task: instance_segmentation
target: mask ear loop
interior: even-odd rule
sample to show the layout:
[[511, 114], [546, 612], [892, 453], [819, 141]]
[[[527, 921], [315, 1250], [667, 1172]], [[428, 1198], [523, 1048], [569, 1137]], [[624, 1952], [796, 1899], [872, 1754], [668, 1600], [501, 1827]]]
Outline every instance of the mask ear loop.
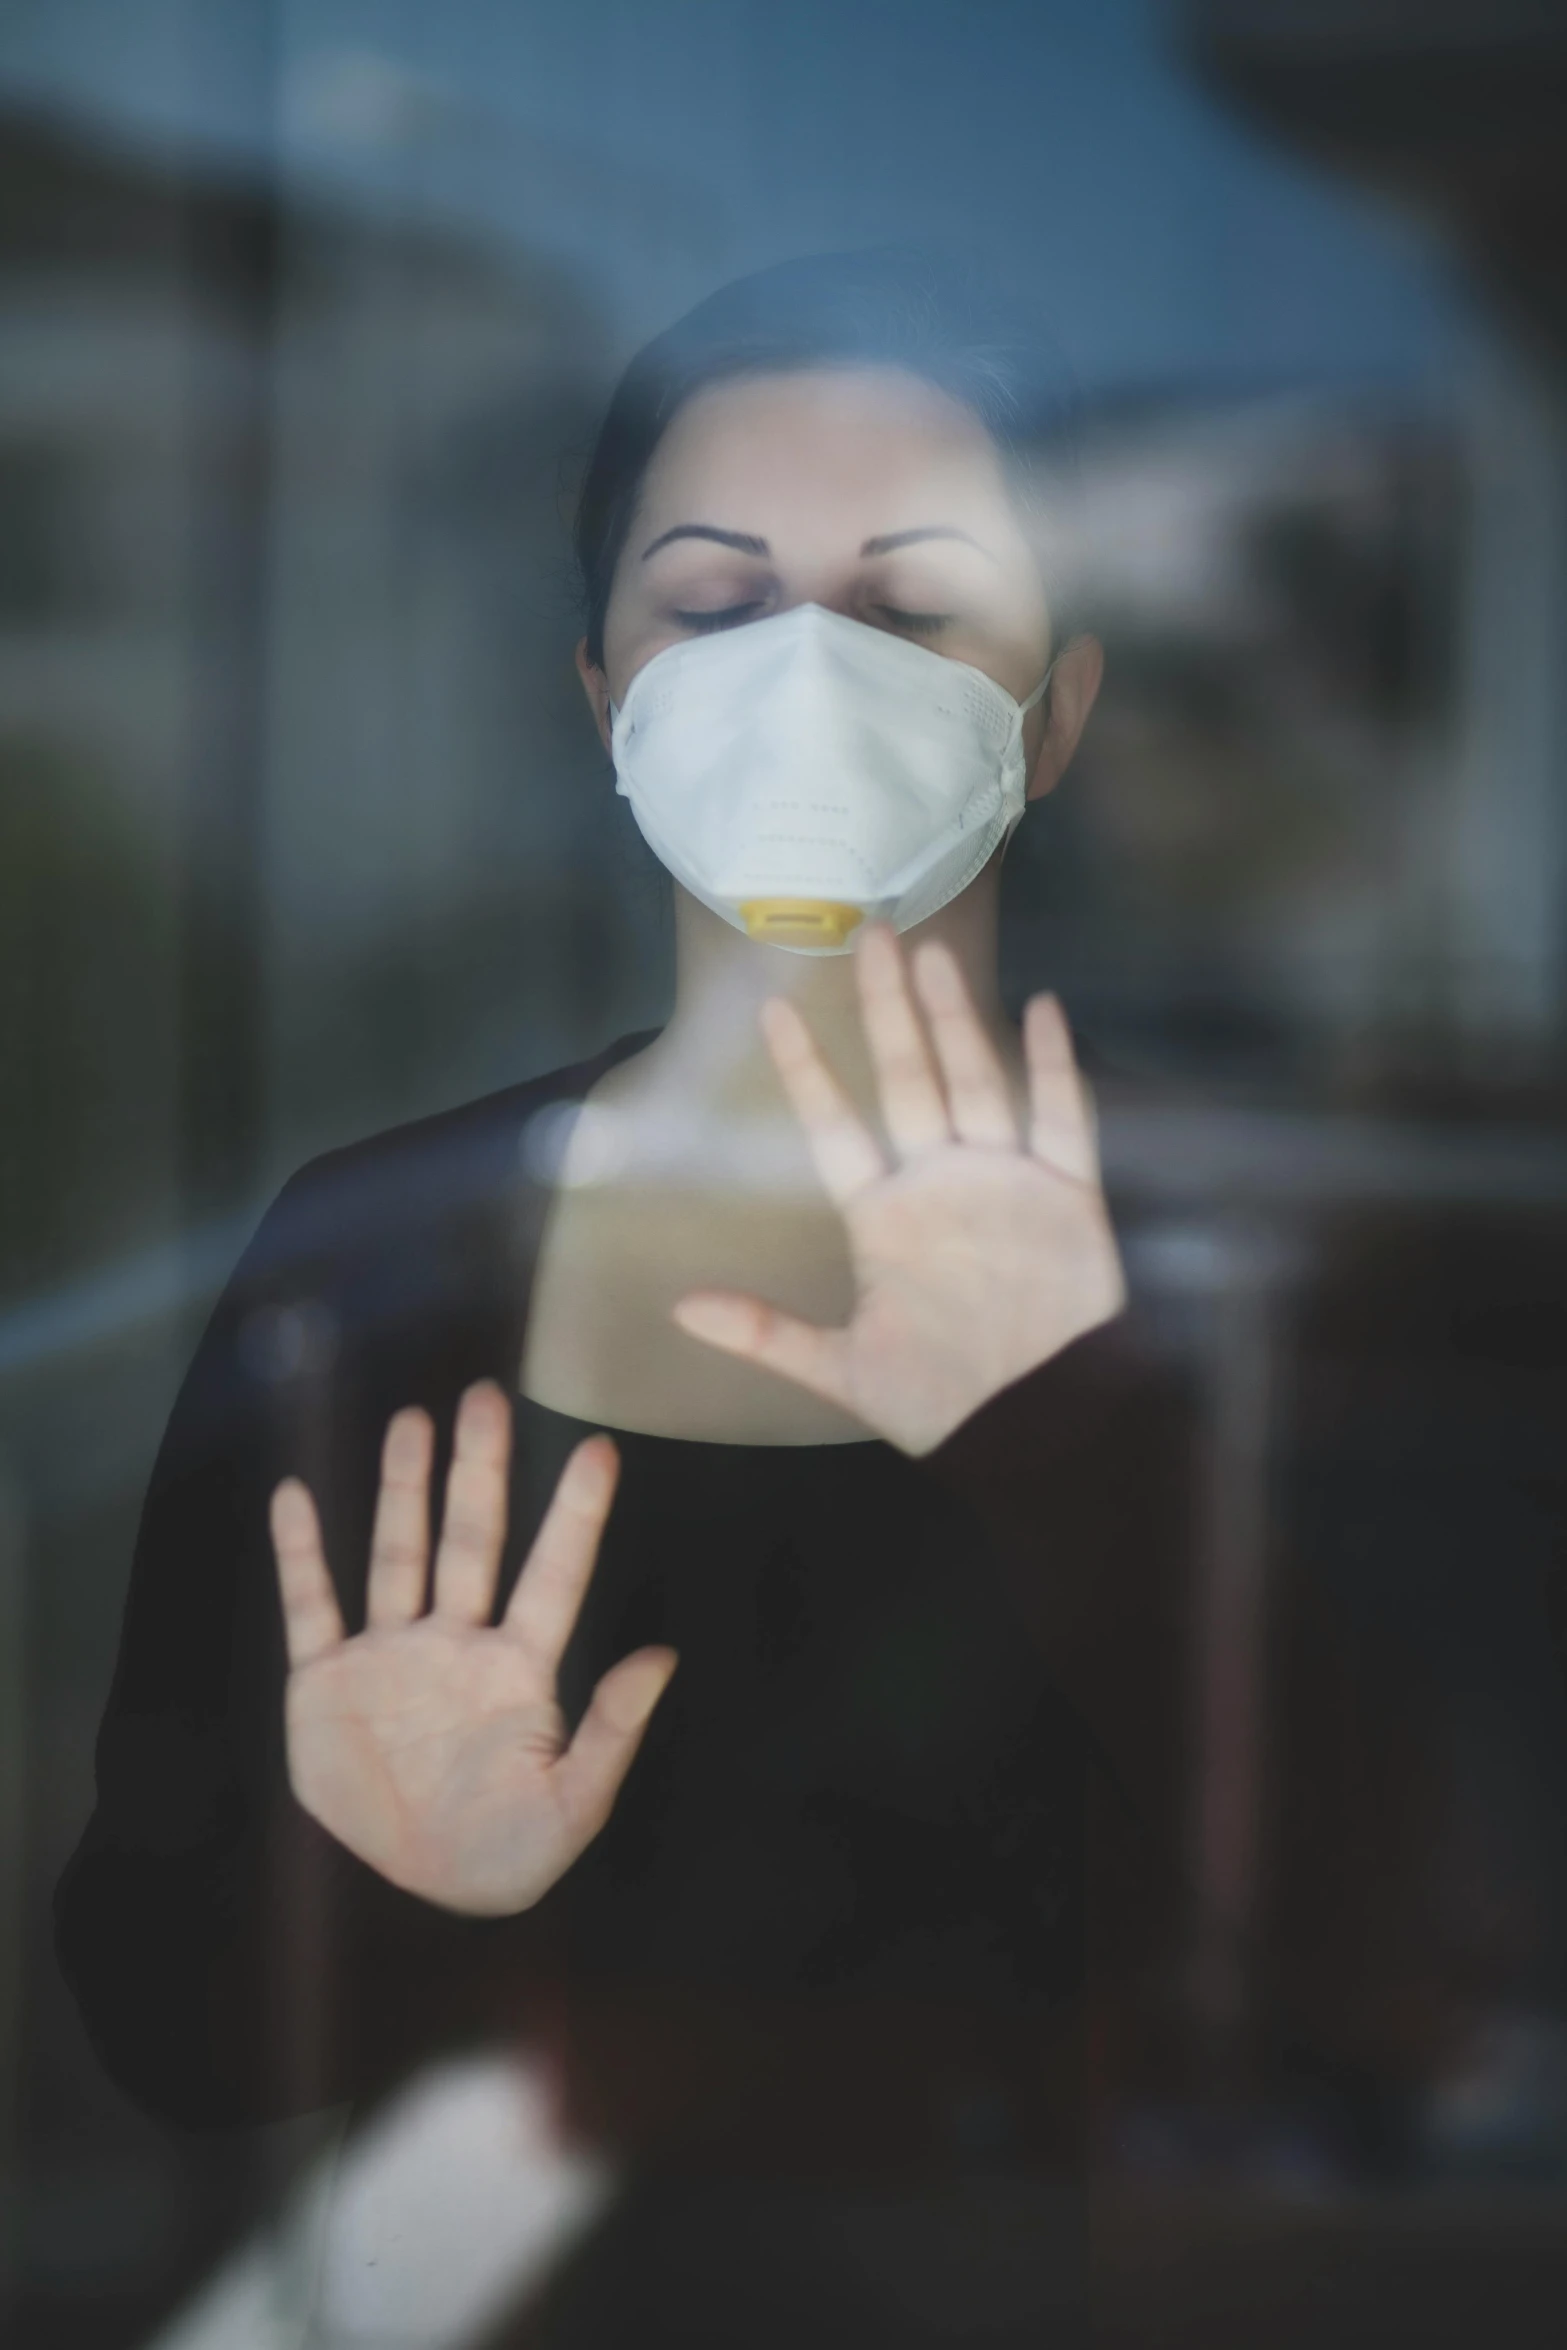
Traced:
[[[1017, 705], [1018, 715], [1017, 723], [1020, 749], [1022, 722], [1031, 710], [1045, 701], [1060, 657], [1059, 652], [1051, 661], [1039, 683], [1026, 699]], [[1026, 811], [1026, 800], [1019, 807], [1002, 840], [1000, 854], [1003, 861]]]
[[1059, 652], [1050, 662], [1040, 682], [1028, 697], [1018, 705], [1020, 718], [1026, 715], [1043, 701], [1046, 696], [1061, 656]]

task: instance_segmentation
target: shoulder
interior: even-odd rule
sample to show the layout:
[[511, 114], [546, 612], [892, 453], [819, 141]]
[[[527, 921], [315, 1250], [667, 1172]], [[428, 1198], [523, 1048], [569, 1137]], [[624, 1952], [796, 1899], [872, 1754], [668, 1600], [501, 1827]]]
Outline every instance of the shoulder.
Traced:
[[604, 1069], [639, 1046], [633, 1036], [590, 1058], [435, 1114], [391, 1127], [307, 1161], [273, 1199], [224, 1283], [182, 1387], [163, 1457], [183, 1470], [195, 1457], [231, 1457], [238, 1432], [317, 1405], [330, 1391], [339, 1406], [350, 1391], [396, 1388], [392, 1403], [428, 1396], [433, 1406], [470, 1377], [495, 1374], [509, 1349], [551, 1192], [529, 1138], [539, 1117], [584, 1096]]
[[636, 1035], [618, 1040], [596, 1055], [435, 1114], [394, 1126], [311, 1159], [289, 1178], [273, 1201], [246, 1252], [242, 1268], [249, 1281], [268, 1288], [319, 1275], [334, 1263], [360, 1261], [428, 1241], [441, 1230], [471, 1232], [515, 1211], [521, 1194], [538, 1188], [549, 1155], [532, 1142], [542, 1118], [583, 1098], [604, 1072], [648, 1041]]

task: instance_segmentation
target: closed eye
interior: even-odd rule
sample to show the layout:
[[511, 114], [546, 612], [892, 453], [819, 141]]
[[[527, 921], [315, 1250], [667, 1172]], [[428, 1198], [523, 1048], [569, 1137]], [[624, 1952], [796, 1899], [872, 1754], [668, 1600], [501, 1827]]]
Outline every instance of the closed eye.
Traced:
[[890, 627], [918, 634], [935, 634], [950, 625], [951, 615], [942, 613], [916, 612], [884, 604], [872, 607]]
[[756, 599], [721, 608], [701, 611], [674, 610], [671, 616], [681, 626], [697, 632], [710, 632], [739, 625], [759, 614], [765, 608], [763, 600]]

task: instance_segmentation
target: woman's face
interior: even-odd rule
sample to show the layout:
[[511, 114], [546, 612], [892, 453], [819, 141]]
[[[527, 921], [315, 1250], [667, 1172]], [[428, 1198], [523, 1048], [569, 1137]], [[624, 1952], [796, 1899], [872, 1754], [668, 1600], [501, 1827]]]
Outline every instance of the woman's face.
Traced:
[[1021, 701], [1037, 686], [1049, 660], [1051, 629], [1042, 582], [989, 435], [966, 408], [918, 378], [894, 369], [826, 369], [725, 382], [693, 397], [678, 413], [655, 453], [616, 573], [606, 617], [604, 670], [610, 698], [618, 705], [639, 668], [671, 644], [814, 603], [978, 668]]

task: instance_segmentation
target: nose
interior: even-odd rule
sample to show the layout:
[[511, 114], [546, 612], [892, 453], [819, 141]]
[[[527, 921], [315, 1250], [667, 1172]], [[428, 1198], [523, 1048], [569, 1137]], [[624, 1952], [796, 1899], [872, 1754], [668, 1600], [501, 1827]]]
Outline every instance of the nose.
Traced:
[[838, 568], [824, 569], [818, 573], [803, 572], [798, 578], [781, 581], [776, 611], [787, 611], [806, 604], [814, 604], [841, 617], [858, 618], [856, 575]]

